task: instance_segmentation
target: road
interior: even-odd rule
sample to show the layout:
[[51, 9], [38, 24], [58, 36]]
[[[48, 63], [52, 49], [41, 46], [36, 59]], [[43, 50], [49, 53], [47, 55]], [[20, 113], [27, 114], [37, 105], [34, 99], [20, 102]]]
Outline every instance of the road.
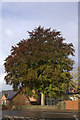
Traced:
[[33, 111], [29, 110], [31, 111], [27, 110], [6, 110], [8, 111], [4, 111], [3, 110], [2, 115], [8, 115], [13, 117], [14, 118], [16, 119], [14, 120], [21, 120], [19, 119], [23, 120], [21, 119], [25, 120], [23, 119], [30, 120], [35, 120], [33, 119], [38, 120], [79, 120], [78, 115], [78, 113], [76, 112], [62, 112], [48, 111], [35, 111], [31, 110]]

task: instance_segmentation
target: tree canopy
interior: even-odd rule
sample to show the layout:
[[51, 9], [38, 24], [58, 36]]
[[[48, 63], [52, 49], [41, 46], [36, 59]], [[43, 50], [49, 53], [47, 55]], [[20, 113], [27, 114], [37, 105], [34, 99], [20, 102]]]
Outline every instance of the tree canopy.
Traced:
[[16, 90], [22, 90], [22, 92], [27, 92], [28, 95], [32, 95], [32, 91], [34, 88], [35, 92], [35, 96], [37, 95], [38, 91], [39, 91], [50, 96], [62, 95], [63, 91], [68, 89], [70, 82], [72, 78], [70, 72], [73, 68], [74, 60], [69, 57], [70, 55], [74, 56], [74, 47], [72, 43], [66, 43], [64, 38], [62, 36], [60, 31], [55, 30], [51, 30], [51, 28], [46, 29], [43, 27], [39, 26], [30, 32], [28, 30], [29, 36], [29, 38], [25, 40], [24, 39], [14, 46], [12, 46], [11, 53], [5, 60], [4, 67], [5, 65], [5, 71], [7, 74], [5, 77], [6, 84], [12, 85], [15, 91]]

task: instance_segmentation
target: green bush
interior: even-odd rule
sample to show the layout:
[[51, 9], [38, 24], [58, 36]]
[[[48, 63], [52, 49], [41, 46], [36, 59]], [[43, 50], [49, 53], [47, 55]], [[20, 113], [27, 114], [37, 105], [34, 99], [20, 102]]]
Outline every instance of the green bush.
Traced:
[[9, 106], [5, 106], [3, 103], [2, 108], [2, 110], [10, 110], [12, 108]]

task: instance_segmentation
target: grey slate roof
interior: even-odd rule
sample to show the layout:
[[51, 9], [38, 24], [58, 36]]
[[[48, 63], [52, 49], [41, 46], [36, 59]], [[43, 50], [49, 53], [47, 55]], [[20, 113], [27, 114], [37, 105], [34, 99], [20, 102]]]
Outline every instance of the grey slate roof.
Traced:
[[18, 92], [11, 90], [6, 90], [1, 92], [3, 93], [1, 94], [4, 94], [6, 98], [6, 99], [10, 100], [15, 96], [16, 96]]

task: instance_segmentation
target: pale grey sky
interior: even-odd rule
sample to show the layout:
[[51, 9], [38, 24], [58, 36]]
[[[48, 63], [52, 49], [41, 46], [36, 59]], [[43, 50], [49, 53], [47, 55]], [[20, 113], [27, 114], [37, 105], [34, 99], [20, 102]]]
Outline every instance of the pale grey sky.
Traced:
[[[78, 3], [76, 2], [29, 2], [12, 2], [8, 3], [4, 2], [3, 4], [2, 2], [2, 48], [0, 48], [0, 55], [2, 52], [2, 55], [0, 57], [0, 66], [2, 70], [1, 73], [1, 77], [2, 81], [3, 81], [4, 73], [4, 69], [2, 66], [2, 65], [4, 62], [4, 60], [10, 53], [11, 46], [17, 44], [20, 40], [28, 38], [28, 34], [27, 31], [31, 31], [32, 30], [36, 27], [40, 25], [46, 28], [52, 27], [50, 28], [55, 29], [61, 31], [63, 37], [67, 40], [64, 41], [69, 43], [72, 42], [74, 46], [76, 51], [75, 50], [75, 55], [74, 59], [77, 65], [78, 59]], [[5, 85], [5, 82], [2, 82], [3, 84], [3, 89], [11, 89], [11, 87]]]

